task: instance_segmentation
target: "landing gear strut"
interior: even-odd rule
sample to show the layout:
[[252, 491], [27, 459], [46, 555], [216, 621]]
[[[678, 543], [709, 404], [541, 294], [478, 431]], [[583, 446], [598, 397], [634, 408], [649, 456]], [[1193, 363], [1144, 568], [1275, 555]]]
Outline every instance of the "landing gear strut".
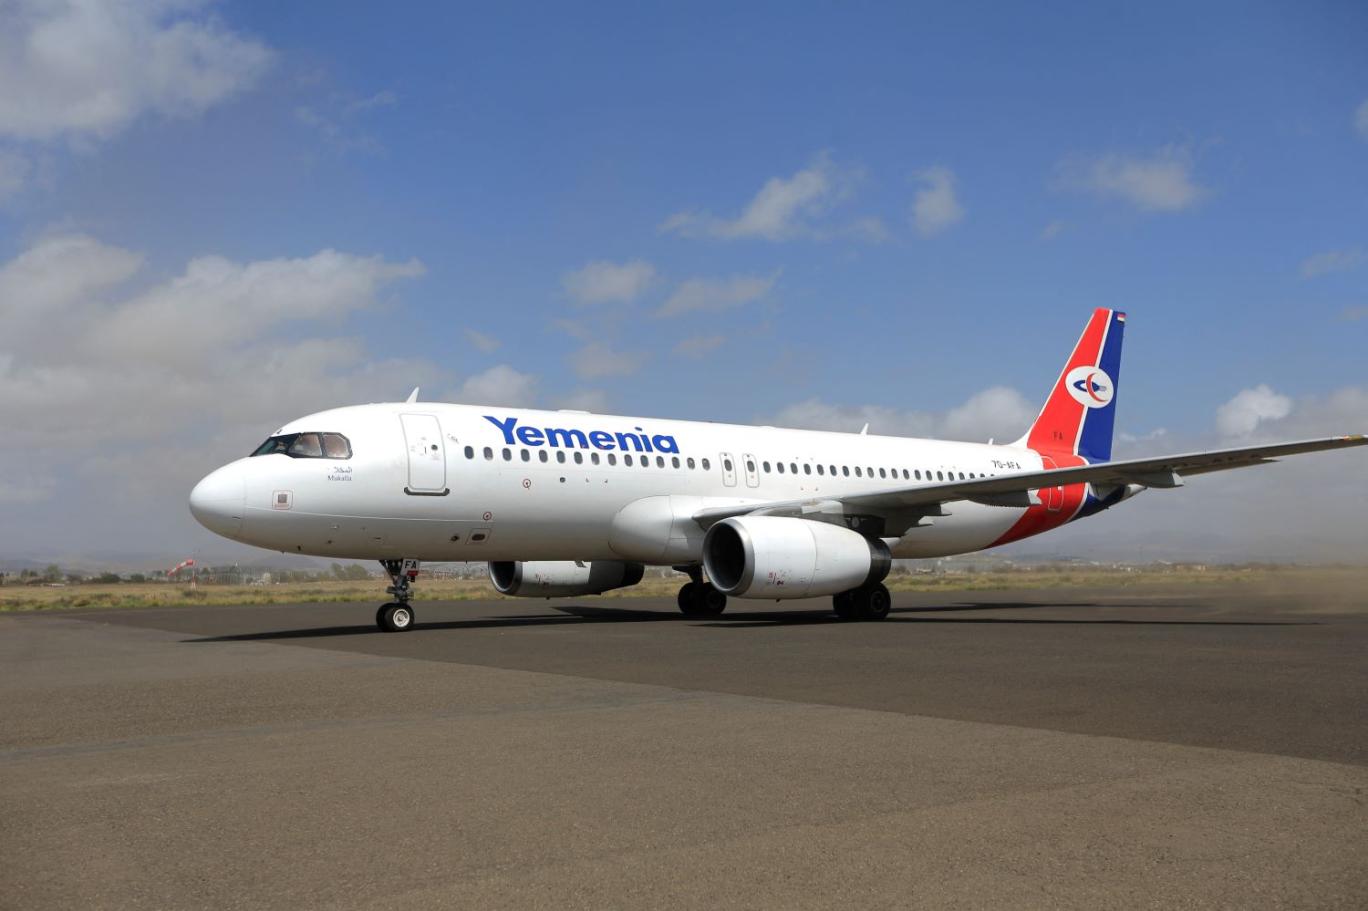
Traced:
[[696, 565], [676, 566], [676, 570], [687, 573], [690, 577], [691, 581], [682, 586], [677, 597], [678, 608], [685, 616], [696, 617], [716, 617], [724, 612], [727, 602], [726, 595], [703, 580], [701, 567]]
[[410, 603], [413, 597], [413, 587], [420, 569], [420, 561], [413, 559], [389, 559], [380, 561], [391, 581], [391, 585], [385, 590], [396, 598], [393, 602], [383, 605], [377, 610], [376, 623], [379, 629], [388, 632], [399, 632], [407, 630], [413, 626], [415, 619], [414, 611]]
[[880, 583], [833, 595], [833, 610], [841, 619], [862, 620], [881, 620], [887, 617], [891, 607], [891, 597], [887, 588]]

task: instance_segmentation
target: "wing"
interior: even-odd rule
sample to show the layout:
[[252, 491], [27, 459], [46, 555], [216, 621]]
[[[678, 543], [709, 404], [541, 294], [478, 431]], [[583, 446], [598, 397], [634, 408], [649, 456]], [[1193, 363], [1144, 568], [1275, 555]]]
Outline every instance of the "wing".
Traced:
[[915, 525], [916, 517], [941, 514], [940, 506], [949, 502], [966, 501], [1005, 507], [1027, 507], [1037, 502], [1032, 495], [1039, 489], [1086, 482], [1101, 487], [1135, 484], [1147, 487], [1165, 488], [1182, 486], [1182, 477], [1273, 462], [1282, 456], [1368, 445], [1368, 435], [1350, 435], [1261, 446], [1235, 448], [1102, 463], [1077, 467], [1014, 473], [987, 478], [900, 487], [849, 495], [744, 504], [704, 509], [693, 516], [704, 529], [725, 518], [747, 514], [796, 516], [827, 520], [846, 515], [905, 515]]

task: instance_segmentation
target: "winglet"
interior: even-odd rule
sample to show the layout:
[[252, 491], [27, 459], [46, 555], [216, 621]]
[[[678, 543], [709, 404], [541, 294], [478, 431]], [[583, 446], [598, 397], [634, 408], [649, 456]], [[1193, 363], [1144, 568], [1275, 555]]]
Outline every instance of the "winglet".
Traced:
[[867, 433], [869, 428], [869, 424], [870, 423], [866, 422], [860, 431], [860, 435], [867, 435]]
[[406, 404], [411, 404], [417, 401], [419, 393], [419, 387], [415, 387], [405, 401]]

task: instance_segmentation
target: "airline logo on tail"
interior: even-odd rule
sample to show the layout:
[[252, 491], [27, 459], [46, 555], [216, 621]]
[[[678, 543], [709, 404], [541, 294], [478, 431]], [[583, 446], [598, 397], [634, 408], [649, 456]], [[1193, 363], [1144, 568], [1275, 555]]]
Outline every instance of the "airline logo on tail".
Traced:
[[1113, 381], [1107, 373], [1099, 367], [1089, 366], [1079, 366], [1070, 370], [1065, 379], [1066, 388], [1073, 399], [1088, 408], [1102, 408], [1111, 402], [1115, 388]]

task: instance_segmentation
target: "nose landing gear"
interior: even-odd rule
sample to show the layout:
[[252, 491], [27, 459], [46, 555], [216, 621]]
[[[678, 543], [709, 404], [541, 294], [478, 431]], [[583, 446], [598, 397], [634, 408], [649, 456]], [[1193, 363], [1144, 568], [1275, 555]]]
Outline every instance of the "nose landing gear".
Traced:
[[413, 587], [420, 569], [420, 562], [415, 559], [389, 559], [380, 561], [392, 583], [385, 591], [395, 597], [395, 601], [381, 606], [377, 611], [376, 622], [379, 629], [388, 632], [399, 632], [411, 629], [415, 621], [414, 611], [410, 603], [413, 597]]

